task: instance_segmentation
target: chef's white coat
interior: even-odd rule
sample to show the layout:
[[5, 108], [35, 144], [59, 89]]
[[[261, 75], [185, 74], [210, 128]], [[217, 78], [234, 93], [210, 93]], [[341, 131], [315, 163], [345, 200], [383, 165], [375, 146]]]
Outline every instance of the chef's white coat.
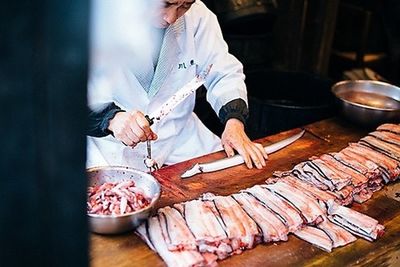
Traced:
[[[228, 48], [223, 38], [216, 16], [200, 1], [196, 1], [187, 13], [166, 30], [165, 39], [168, 34], [170, 39], [167, 50], [168, 57], [160, 57], [156, 63], [158, 69], [154, 74], [151, 91], [147, 92], [139, 79], [140, 72], [153, 68], [154, 60], [149, 52], [154, 40], [145, 23], [146, 13], [139, 14], [142, 10], [132, 5], [137, 1], [124, 1], [94, 0], [92, 4], [93, 11], [91, 24], [92, 30], [90, 72], [88, 87], [88, 104], [93, 107], [102, 103], [113, 102], [126, 111], [137, 110], [149, 115], [180, 88], [211, 64], [213, 66], [205, 84], [207, 91], [207, 99], [217, 114], [222, 106], [232, 100], [240, 98], [247, 102], [247, 96], [242, 65], [235, 57], [228, 53]], [[158, 136], [158, 140], [152, 142], [152, 155], [159, 165], [171, 164], [216, 151], [221, 150], [220, 139], [209, 130], [204, 125], [193, 112], [195, 101], [195, 93], [178, 106], [160, 122], [153, 125], [152, 129]], [[111, 165], [128, 166], [138, 169], [145, 170], [144, 160], [147, 154], [145, 142], [133, 148], [124, 145], [112, 136], [101, 138], [88, 137], [87, 156], [87, 167]]]

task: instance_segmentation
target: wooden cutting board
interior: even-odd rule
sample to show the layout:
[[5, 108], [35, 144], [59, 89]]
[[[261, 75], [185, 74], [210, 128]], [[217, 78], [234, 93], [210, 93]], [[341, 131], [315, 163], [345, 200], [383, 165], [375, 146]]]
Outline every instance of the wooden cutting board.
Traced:
[[[162, 185], [162, 194], [158, 207], [164, 206], [196, 198], [206, 191], [221, 195], [228, 195], [257, 184], [261, 184], [276, 171], [291, 170], [294, 165], [307, 159], [312, 156], [330, 152], [336, 152], [347, 146], [349, 142], [357, 141], [373, 129], [360, 129], [339, 119], [333, 118], [305, 126], [306, 132], [302, 138], [290, 146], [270, 155], [267, 165], [262, 170], [254, 169], [248, 169], [243, 165], [234, 167], [217, 172], [197, 175], [184, 180], [180, 179], [181, 174], [197, 162], [206, 162], [225, 157], [223, 152], [218, 152], [163, 168], [154, 174]], [[386, 234], [373, 243], [360, 239], [353, 243], [344, 247], [335, 249], [329, 254], [290, 234], [289, 241], [257, 245], [252, 249], [218, 262], [220, 266], [279, 266], [347, 266], [351, 265], [364, 266], [400, 266], [400, 182], [388, 186], [373, 195], [372, 199], [361, 205], [355, 203], [352, 208], [378, 219], [386, 228]], [[145, 243], [133, 233], [111, 236], [90, 234], [90, 265], [97, 267], [126, 266], [166, 266], [161, 258], [147, 247]], [[258, 140], [263, 146], [273, 143], [297, 133], [301, 129], [295, 129], [281, 133]]]

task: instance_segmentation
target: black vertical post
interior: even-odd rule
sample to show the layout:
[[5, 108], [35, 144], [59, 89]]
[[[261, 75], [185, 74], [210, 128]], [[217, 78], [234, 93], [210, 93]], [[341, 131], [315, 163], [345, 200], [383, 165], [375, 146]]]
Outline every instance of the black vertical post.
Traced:
[[1, 157], [0, 162], [0, 230], [0, 266], [88, 266], [88, 237], [85, 207], [86, 185], [85, 166], [86, 88], [88, 60], [88, 31], [89, 9], [88, 1], [31, 1], [23, 0], [3, 2], [0, 11], [0, 126], [1, 131], [0, 140]]

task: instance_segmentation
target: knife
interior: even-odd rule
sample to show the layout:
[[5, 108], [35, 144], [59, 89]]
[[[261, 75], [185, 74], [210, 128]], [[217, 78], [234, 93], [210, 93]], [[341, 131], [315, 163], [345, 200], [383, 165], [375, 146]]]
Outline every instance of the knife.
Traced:
[[202, 73], [198, 75], [185, 85], [181, 88], [165, 102], [156, 110], [150, 114], [145, 116], [148, 121], [151, 125], [159, 121], [169, 114], [174, 108], [182, 102], [189, 96], [196, 91], [199, 87], [205, 83], [205, 80], [209, 73], [212, 67], [211, 63]]
[[[187, 178], [199, 173], [205, 173], [212, 172], [220, 170], [242, 164], [245, 161], [241, 155], [237, 155], [232, 157], [222, 159], [207, 163], [198, 163], [181, 175], [181, 178]], [[264, 149], [267, 154], [270, 154], [279, 150], [291, 144], [303, 136], [305, 130], [302, 130], [301, 132], [290, 137], [275, 143], [271, 145], [265, 146]]]
[[[163, 103], [160, 107], [150, 114], [145, 116], [150, 125], [150, 126], [159, 121], [169, 114], [174, 108], [182, 102], [189, 96], [196, 91], [199, 87], [205, 83], [205, 80], [209, 73], [212, 67], [211, 63], [202, 73], [198, 75], [180, 89]], [[151, 154], [151, 141], [148, 139], [146, 143], [147, 147], [147, 157], [144, 161], [144, 163], [149, 170], [150, 173], [158, 169], [159, 167], [156, 161], [152, 159]]]

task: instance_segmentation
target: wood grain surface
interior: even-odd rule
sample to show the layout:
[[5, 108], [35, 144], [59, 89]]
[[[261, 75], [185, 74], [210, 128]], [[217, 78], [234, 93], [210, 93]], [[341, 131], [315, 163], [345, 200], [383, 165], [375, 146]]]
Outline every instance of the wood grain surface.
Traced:
[[[163, 168], [154, 174], [162, 186], [162, 194], [158, 207], [196, 198], [203, 193], [208, 192], [223, 195], [228, 195], [260, 183], [272, 175], [273, 171], [281, 171], [288, 170], [298, 163], [305, 160], [314, 155], [330, 152], [336, 152], [347, 146], [351, 142], [357, 141], [372, 129], [361, 129], [339, 119], [333, 118], [305, 126], [306, 132], [303, 137], [290, 146], [270, 155], [266, 166], [262, 170], [254, 169], [248, 169], [243, 165], [234, 167], [217, 172], [197, 175], [184, 180], [180, 178], [181, 174], [197, 162], [206, 162], [225, 157], [223, 152], [218, 152]], [[400, 182], [384, 186], [384, 189], [374, 194], [372, 199], [361, 205], [353, 204], [352, 208], [378, 219], [386, 228], [385, 234], [373, 243], [360, 239], [353, 243], [344, 247], [335, 249], [329, 254], [290, 234], [289, 241], [257, 245], [252, 249], [218, 262], [220, 266], [316, 266], [400, 266]], [[124, 234], [111, 236], [105, 235], [90, 234], [90, 264], [94, 267], [129, 266], [147, 266], [156, 267], [165, 265], [161, 258], [155, 253], [138, 237], [131, 232]], [[301, 129], [295, 129], [257, 140], [265, 146], [297, 133]]]

